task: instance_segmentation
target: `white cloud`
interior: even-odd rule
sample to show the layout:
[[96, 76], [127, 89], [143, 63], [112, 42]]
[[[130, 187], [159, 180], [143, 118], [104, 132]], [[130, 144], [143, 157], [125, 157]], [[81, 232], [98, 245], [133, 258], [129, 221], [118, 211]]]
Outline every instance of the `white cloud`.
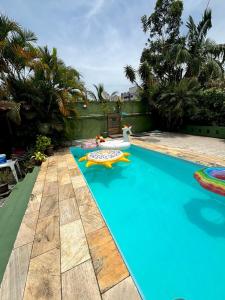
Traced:
[[97, 15], [103, 7], [105, 2], [105, 0], [94, 0], [96, 1], [92, 1], [91, 4], [91, 8], [87, 14], [86, 16], [88, 19], [92, 17]]
[[[137, 68], [141, 53], [147, 38], [142, 32], [140, 19], [143, 14], [149, 15], [152, 11], [156, 0], [64, 0], [41, 0], [37, 1], [23, 0], [1, 0], [0, 9], [10, 16], [17, 20], [21, 25], [34, 31], [39, 38], [39, 44], [53, 46], [57, 47], [59, 55], [64, 59], [67, 64], [71, 65], [80, 70], [89, 87], [94, 83], [104, 83], [106, 88], [111, 92], [114, 90], [124, 91], [131, 85], [124, 75], [124, 65], [130, 64]], [[224, 42], [225, 39], [223, 33], [225, 25], [223, 14], [225, 10], [225, 1], [219, 0], [211, 0], [211, 6], [213, 10], [213, 27], [210, 33], [210, 37], [219, 42]], [[184, 0], [184, 24], [189, 14], [193, 15], [196, 20], [200, 18], [207, 3], [207, 0]]]

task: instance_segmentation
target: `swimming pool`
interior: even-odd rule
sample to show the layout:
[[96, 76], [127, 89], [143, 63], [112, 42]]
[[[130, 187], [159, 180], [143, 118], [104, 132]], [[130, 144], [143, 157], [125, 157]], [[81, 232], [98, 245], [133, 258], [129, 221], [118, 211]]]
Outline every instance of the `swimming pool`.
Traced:
[[[192, 300], [225, 300], [225, 198], [210, 192], [202, 188], [193, 177], [193, 173], [202, 166], [148, 150], [133, 146], [129, 150], [131, 163], [117, 163], [111, 170], [100, 166], [85, 168], [85, 163], [77, 162], [95, 198], [97, 203], [137, 285], [143, 298], [148, 300], [173, 300], [177, 299]], [[77, 149], [73, 148], [71, 150], [75, 157], [81, 155]]]

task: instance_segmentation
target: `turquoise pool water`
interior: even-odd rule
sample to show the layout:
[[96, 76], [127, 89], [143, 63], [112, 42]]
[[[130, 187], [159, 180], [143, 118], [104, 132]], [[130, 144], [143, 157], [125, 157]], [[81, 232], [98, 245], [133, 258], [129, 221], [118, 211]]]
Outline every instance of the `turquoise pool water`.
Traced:
[[[119, 163], [111, 169], [97, 166], [86, 169], [84, 162], [78, 164], [81, 169], [95, 198], [97, 203], [138, 287], [143, 298], [148, 300], [173, 300], [177, 299], [192, 300], [225, 300], [225, 198], [205, 190], [193, 179], [193, 173], [198, 170], [201, 166], [155, 152], [132, 146], [130, 150], [130, 163]], [[72, 152], [77, 159], [82, 153], [81, 149], [71, 148]]]

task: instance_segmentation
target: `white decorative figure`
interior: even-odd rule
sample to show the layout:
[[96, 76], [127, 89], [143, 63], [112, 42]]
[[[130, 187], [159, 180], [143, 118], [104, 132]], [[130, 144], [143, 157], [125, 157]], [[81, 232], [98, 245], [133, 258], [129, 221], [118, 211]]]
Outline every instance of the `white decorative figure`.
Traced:
[[124, 150], [129, 148], [131, 144], [130, 141], [130, 134], [132, 134], [131, 130], [132, 126], [125, 126], [122, 128], [123, 134], [123, 140], [116, 140], [108, 141], [100, 143], [100, 148], [103, 149], [107, 149], [114, 150], [118, 149], [120, 150]]
[[123, 134], [123, 141], [126, 142], [130, 142], [130, 135], [132, 134], [131, 130], [132, 126], [128, 127], [129, 126], [126, 126], [122, 128]]

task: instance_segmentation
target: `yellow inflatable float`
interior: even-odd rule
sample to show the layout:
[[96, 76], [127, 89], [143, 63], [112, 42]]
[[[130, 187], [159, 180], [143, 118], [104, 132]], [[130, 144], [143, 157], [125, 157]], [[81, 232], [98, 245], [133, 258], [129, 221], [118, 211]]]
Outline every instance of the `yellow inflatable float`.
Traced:
[[126, 157], [130, 155], [129, 153], [123, 153], [122, 151], [118, 150], [99, 150], [97, 151], [91, 152], [86, 155], [85, 156], [80, 158], [79, 161], [87, 161], [86, 166], [87, 167], [89, 167], [95, 165], [102, 165], [108, 168], [112, 168], [112, 164], [116, 163], [117, 162], [129, 162], [129, 161]]

